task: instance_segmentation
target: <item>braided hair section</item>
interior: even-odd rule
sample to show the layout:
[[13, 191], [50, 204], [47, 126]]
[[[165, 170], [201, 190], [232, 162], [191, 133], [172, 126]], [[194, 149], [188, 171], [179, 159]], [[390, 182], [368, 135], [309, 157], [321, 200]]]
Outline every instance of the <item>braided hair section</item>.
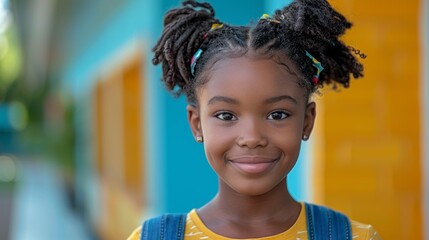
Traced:
[[164, 20], [164, 26], [161, 37], [153, 48], [154, 56], [152, 61], [154, 65], [162, 64], [162, 70], [163, 80], [168, 90], [175, 95], [180, 95], [191, 82], [192, 76], [190, 69], [190, 62], [193, 55], [207, 38], [203, 37], [210, 29], [213, 24], [221, 22], [214, 18], [215, 12], [211, 5], [207, 3], [200, 3], [193, 1], [184, 1], [181, 8], [173, 9], [166, 13]]

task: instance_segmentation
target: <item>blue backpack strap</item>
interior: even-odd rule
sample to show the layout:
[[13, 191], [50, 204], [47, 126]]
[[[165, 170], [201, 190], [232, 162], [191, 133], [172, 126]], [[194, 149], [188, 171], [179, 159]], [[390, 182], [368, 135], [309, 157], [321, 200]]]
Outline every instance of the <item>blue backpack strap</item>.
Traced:
[[143, 224], [141, 234], [141, 240], [184, 240], [184, 235], [186, 223], [186, 214], [165, 214], [145, 221]]
[[307, 222], [308, 240], [351, 240], [352, 238], [351, 225], [348, 217], [343, 214], [322, 206], [311, 204], [305, 203], [306, 210]]

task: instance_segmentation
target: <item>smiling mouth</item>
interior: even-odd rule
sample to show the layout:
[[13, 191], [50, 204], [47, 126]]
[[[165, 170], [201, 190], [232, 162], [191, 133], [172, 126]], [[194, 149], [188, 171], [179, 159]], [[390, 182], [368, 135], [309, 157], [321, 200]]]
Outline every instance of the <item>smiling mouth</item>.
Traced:
[[239, 170], [247, 174], [261, 174], [267, 172], [276, 164], [279, 159], [280, 158], [275, 158], [253, 157], [241, 157], [239, 158], [229, 159], [228, 162], [233, 166]]

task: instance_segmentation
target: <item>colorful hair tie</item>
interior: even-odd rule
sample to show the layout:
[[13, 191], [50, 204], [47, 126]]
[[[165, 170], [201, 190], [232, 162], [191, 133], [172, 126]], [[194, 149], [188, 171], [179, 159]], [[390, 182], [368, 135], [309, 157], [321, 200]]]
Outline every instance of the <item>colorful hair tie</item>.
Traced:
[[270, 15], [265, 13], [265, 14], [262, 15], [260, 19], [261, 20], [265, 20], [271, 22], [277, 23], [281, 23], [281, 22], [272, 18], [271, 17]]
[[193, 56], [191, 60], [191, 72], [192, 76], [194, 76], [195, 68], [197, 60], [199, 59], [203, 51], [202, 49], [198, 49], [196, 53]]
[[203, 39], [206, 39], [208, 35], [208, 33], [217, 29], [219, 29], [223, 27], [223, 24], [215, 23], [216, 24], [212, 24], [211, 28], [203, 37]]
[[[191, 60], [191, 73], [193, 77], [195, 72], [195, 67], [198, 60], [203, 52], [203, 51], [201, 48], [196, 51]], [[215, 23], [213, 24], [212, 24], [211, 28], [203, 37], [203, 39], [206, 39], [208, 35], [209, 32], [222, 28], [224, 25], [219, 23]]]
[[313, 65], [317, 70], [316, 76], [315, 74], [312, 79], [314, 84], [315, 85], [319, 82], [319, 78], [320, 74], [324, 69], [321, 63], [309, 53], [310, 52], [304, 51], [306, 52], [306, 56], [310, 58], [312, 60], [313, 64]]
[[216, 24], [212, 24], [210, 31], [211, 31], [222, 28], [224, 25], [225, 24], [218, 23], [214, 23]]

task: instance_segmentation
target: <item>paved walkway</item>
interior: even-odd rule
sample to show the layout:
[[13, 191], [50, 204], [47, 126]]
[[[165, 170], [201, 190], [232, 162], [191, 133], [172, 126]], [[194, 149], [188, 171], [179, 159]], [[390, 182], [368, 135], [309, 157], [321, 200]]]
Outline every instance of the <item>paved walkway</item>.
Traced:
[[84, 225], [79, 217], [73, 213], [67, 205], [65, 193], [62, 187], [59, 174], [54, 165], [46, 161], [23, 161], [20, 170], [19, 177], [16, 187], [14, 200], [11, 233], [11, 240], [55, 240], [59, 239], [66, 240], [89, 240], [91, 239]]

